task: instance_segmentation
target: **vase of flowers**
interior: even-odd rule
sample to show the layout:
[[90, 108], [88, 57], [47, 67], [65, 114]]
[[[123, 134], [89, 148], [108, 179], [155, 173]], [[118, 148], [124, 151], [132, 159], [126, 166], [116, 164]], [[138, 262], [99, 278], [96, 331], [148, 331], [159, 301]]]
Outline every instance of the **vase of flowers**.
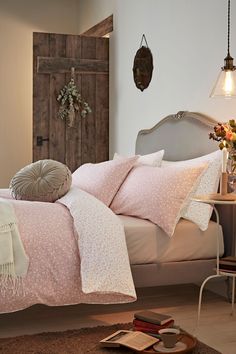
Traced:
[[218, 123], [218, 124], [214, 126], [214, 132], [209, 133], [209, 138], [219, 142], [219, 148], [222, 150], [226, 148], [228, 152], [227, 173], [228, 171], [229, 177], [228, 175], [228, 180], [230, 188], [234, 191], [236, 190], [236, 123], [235, 119], [232, 119], [225, 123]]

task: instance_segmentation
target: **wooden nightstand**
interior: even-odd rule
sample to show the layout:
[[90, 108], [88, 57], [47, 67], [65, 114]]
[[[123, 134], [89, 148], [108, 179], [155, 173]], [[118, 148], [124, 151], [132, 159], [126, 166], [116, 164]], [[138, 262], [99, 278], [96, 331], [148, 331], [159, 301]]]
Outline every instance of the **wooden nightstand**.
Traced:
[[[191, 199], [194, 200], [192, 201], [208, 204], [212, 206], [216, 216], [216, 221], [218, 226], [217, 239], [217, 246], [216, 269], [216, 274], [208, 277], [204, 280], [201, 286], [199, 295], [198, 312], [198, 323], [199, 325], [201, 308], [202, 298], [202, 293], [205, 285], [209, 280], [213, 278], [225, 276], [233, 278], [232, 279], [232, 302], [231, 300], [232, 308], [232, 315], [234, 314], [234, 310], [235, 288], [235, 283], [236, 271], [234, 272], [229, 271], [221, 270], [219, 264], [219, 258], [220, 260], [219, 253], [220, 231], [219, 214], [216, 205], [236, 205], [236, 200], [221, 200], [213, 199], [208, 195], [205, 195], [201, 196], [197, 196]], [[235, 246], [236, 242], [235, 241], [235, 233], [231, 236], [234, 238], [233, 245], [233, 249], [234, 257], [236, 253]]]

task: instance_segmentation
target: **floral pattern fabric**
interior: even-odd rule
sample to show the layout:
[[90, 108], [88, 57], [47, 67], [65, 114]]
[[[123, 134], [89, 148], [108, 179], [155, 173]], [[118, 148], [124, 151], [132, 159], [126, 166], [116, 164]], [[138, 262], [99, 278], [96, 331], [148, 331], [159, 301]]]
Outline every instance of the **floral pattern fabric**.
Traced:
[[192, 189], [203, 171], [207, 166], [203, 164], [196, 167], [171, 166], [164, 168], [160, 168], [149, 166], [140, 166], [134, 167], [127, 177], [114, 199], [111, 205], [111, 209], [117, 214], [134, 216], [149, 220], [161, 227], [170, 238], [173, 235], [176, 225], [181, 216], [181, 211], [187, 201]]
[[[120, 259], [120, 264], [117, 268], [117, 273], [122, 281], [121, 288], [126, 289], [127, 293], [107, 291], [105, 287], [97, 292], [93, 291], [86, 293], [82, 290], [81, 275], [81, 256], [78, 247], [78, 235], [74, 228], [74, 223], [69, 211], [65, 206], [59, 203], [34, 202], [17, 200], [11, 200], [14, 207], [18, 223], [19, 230], [25, 250], [29, 257], [29, 265], [28, 272], [24, 280], [25, 294], [13, 295], [10, 290], [4, 297], [0, 296], [0, 313], [12, 312], [26, 308], [35, 304], [45, 304], [51, 306], [57, 306], [84, 303], [120, 303], [134, 301], [135, 297], [134, 289], [132, 284], [127, 286], [122, 264], [127, 258], [127, 250], [125, 245], [124, 254], [124, 258]], [[95, 263], [93, 269], [97, 270], [96, 275], [91, 273], [89, 284], [92, 277], [98, 281], [100, 270], [104, 281], [103, 269], [108, 270], [109, 266], [104, 255], [103, 260], [100, 265]], [[92, 210], [87, 210], [87, 216], [83, 223], [90, 222], [96, 229], [96, 219]], [[0, 190], [0, 197], [11, 199], [9, 190], [7, 190]], [[114, 241], [116, 236], [112, 234], [117, 229], [110, 226], [111, 235], [110, 239]], [[92, 245], [97, 235], [93, 235], [94, 239], [89, 241]], [[120, 245], [124, 247], [123, 239], [120, 238]], [[119, 240], [112, 246], [114, 250]], [[83, 205], [85, 198], [79, 204]], [[127, 274], [131, 274], [129, 268]], [[100, 244], [105, 246], [104, 241]], [[104, 248], [100, 248], [101, 253]], [[91, 254], [94, 255], [95, 249]], [[106, 242], [109, 243], [109, 237]], [[119, 286], [118, 282], [116, 290]]]

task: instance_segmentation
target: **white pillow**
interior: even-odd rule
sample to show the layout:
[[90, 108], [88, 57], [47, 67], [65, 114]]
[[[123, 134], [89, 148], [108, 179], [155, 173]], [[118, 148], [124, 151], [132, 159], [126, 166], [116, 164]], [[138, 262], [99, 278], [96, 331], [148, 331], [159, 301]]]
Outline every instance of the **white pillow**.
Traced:
[[[200, 195], [207, 194], [216, 193], [218, 189], [221, 171], [222, 157], [222, 152], [219, 150], [212, 153], [190, 160], [173, 162], [169, 161], [162, 161], [162, 167], [166, 167], [171, 165], [192, 166], [196, 166], [202, 163], [207, 163], [208, 165], [205, 171], [200, 178], [198, 183], [195, 188], [192, 192], [190, 198], [196, 195]], [[211, 217], [212, 211], [212, 207], [206, 204], [196, 202], [190, 200], [186, 205], [181, 212], [181, 217], [191, 221], [198, 225], [201, 230], [204, 231], [208, 228], [209, 221]]]
[[[145, 155], [140, 155], [135, 164], [135, 166], [140, 165], [147, 165], [155, 167], [160, 167], [161, 165], [164, 153], [164, 150], [161, 150], [154, 153], [149, 154]], [[125, 158], [124, 156], [120, 155], [117, 153], [115, 153], [113, 157], [113, 160], [124, 158]]]

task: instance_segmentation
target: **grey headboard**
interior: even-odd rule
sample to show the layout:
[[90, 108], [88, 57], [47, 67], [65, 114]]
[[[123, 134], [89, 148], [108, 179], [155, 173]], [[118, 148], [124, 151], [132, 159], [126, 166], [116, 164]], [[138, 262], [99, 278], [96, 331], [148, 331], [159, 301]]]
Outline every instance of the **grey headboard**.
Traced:
[[[218, 143], [208, 139], [209, 133], [217, 122], [211, 118], [199, 113], [185, 111], [181, 111], [176, 114], [170, 115], [163, 119], [152, 128], [145, 130], [141, 130], [138, 134], [136, 142], [136, 154], [148, 154], [163, 149], [165, 150], [164, 159], [170, 161], [174, 161], [185, 160], [201, 156], [214, 151], [218, 149]], [[225, 254], [230, 255], [233, 248], [232, 235], [236, 229], [236, 217], [233, 216], [236, 214], [235, 208], [226, 204], [225, 206], [219, 206], [218, 210], [220, 214], [220, 221], [224, 232]]]
[[136, 154], [147, 154], [163, 149], [165, 150], [164, 160], [172, 161], [185, 160], [201, 156], [219, 149], [217, 143], [208, 138], [209, 133], [217, 122], [211, 118], [199, 113], [185, 111], [181, 111], [176, 114], [170, 115], [163, 119], [152, 128], [145, 130], [141, 130], [138, 134], [136, 142]]

